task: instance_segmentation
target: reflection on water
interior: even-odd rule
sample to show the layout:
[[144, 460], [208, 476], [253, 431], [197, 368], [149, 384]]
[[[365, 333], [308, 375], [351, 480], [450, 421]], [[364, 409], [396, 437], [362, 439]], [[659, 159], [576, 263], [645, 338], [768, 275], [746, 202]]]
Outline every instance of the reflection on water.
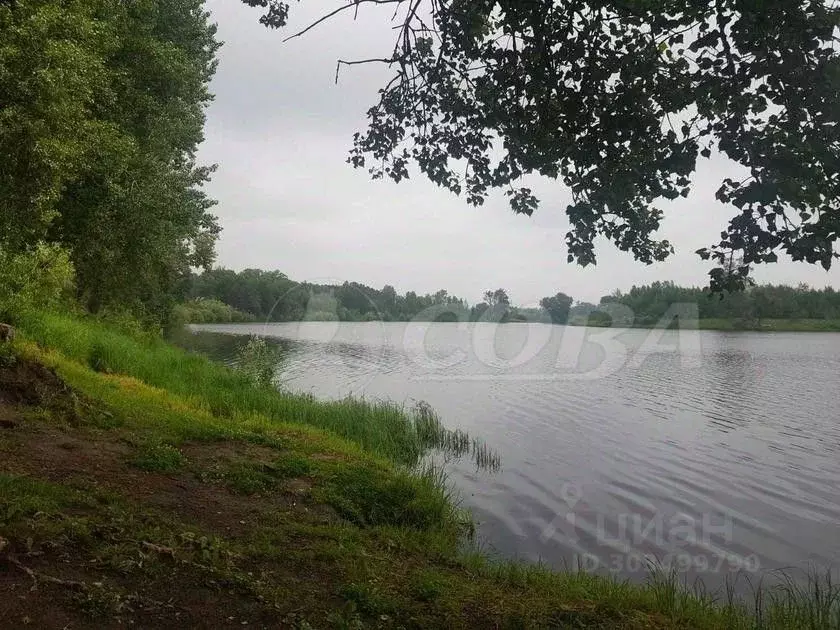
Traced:
[[579, 565], [641, 580], [647, 573], [647, 557], [684, 572], [689, 580], [699, 576], [712, 588], [734, 573], [816, 565], [823, 567], [840, 565], [840, 415], [836, 410], [840, 381], [840, 334], [697, 333], [597, 330], [542, 325], [331, 323], [205, 326], [184, 343], [218, 359], [232, 362], [243, 334], [264, 334], [282, 347], [279, 377], [288, 387], [326, 397], [361, 395], [410, 404], [427, 400], [449, 426], [478, 435], [501, 454], [503, 468], [496, 474], [483, 473], [467, 462], [453, 462], [450, 474], [479, 522], [479, 532], [486, 545], [507, 556], [540, 559], [558, 567]]

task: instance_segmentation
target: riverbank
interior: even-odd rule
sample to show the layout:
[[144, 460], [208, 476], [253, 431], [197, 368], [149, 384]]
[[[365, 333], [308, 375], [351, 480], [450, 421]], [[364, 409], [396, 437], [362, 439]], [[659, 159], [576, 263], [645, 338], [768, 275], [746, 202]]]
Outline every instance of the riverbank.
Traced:
[[[720, 331], [785, 332], [840, 332], [840, 319], [775, 319], [753, 320], [708, 318], [704, 319], [693, 320], [686, 325], [686, 329]], [[612, 324], [608, 317], [603, 319], [595, 318], [570, 320], [567, 325], [574, 326], [603, 327], [610, 327]], [[661, 328], [658, 322], [647, 322], [637, 323], [630, 324], [622, 323], [618, 327], [645, 329]], [[675, 329], [679, 327], [675, 321], [671, 321], [668, 327]]]
[[[687, 329], [732, 332], [840, 332], [840, 319], [775, 319], [753, 320], [712, 318], [686, 321], [682, 326]], [[598, 315], [587, 318], [572, 318], [565, 325], [577, 327], [608, 328], [613, 326], [611, 319], [606, 314], [602, 317]], [[616, 324], [616, 328], [646, 329], [651, 330], [663, 327], [661, 321], [642, 321], [633, 323], [621, 322]], [[222, 319], [186, 320], [188, 324], [248, 323], [246, 319]], [[505, 324], [537, 323], [551, 324], [547, 318], [543, 321], [536, 322], [525, 319], [516, 319], [504, 320], [496, 323]], [[678, 329], [680, 326], [676, 320], [666, 321], [668, 329]], [[291, 322], [267, 322], [271, 324], [302, 323], [295, 321]], [[337, 321], [327, 319], [319, 320], [306, 320], [312, 322]]]
[[590, 628], [840, 628], [835, 591], [799, 592], [792, 587], [765, 592], [757, 619], [748, 608], [684, 592], [675, 578], [653, 574], [650, 585], [636, 586], [578, 572], [559, 573], [531, 565], [497, 561], [462, 548], [473, 527], [440, 473], [416, 468], [429, 446], [470, 440], [445, 431], [431, 415], [360, 401], [329, 403], [253, 385], [242, 375], [149, 337], [124, 334], [97, 323], [43, 314], [22, 321], [14, 345], [0, 354], [0, 540], [0, 627], [147, 627], [450, 628], [563, 627]]

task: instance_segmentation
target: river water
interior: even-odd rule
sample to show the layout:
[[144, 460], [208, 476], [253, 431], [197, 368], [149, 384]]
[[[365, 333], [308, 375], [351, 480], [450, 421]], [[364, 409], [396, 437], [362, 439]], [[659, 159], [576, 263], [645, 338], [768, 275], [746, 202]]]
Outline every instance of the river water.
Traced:
[[182, 343], [222, 361], [233, 362], [244, 335], [259, 334], [275, 341], [283, 350], [276, 374], [285, 387], [327, 398], [355, 395], [413, 403], [422, 400], [432, 404], [449, 428], [461, 428], [481, 438], [501, 455], [502, 468], [495, 472], [478, 470], [468, 461], [450, 462], [450, 476], [477, 520], [479, 537], [485, 549], [505, 556], [541, 561], [558, 568], [578, 567], [643, 580], [652, 561], [693, 583], [699, 577], [709, 589], [736, 580], [765, 578], [779, 568], [795, 574], [840, 566], [840, 334], [590, 329], [539, 324], [363, 323], [306, 322], [282, 324], [197, 326]]

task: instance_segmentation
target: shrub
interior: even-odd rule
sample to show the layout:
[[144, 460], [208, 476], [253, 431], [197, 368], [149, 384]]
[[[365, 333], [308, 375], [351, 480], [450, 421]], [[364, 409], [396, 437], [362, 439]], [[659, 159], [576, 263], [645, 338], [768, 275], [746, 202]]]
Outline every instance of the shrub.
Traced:
[[276, 350], [267, 344], [264, 338], [253, 335], [241, 349], [238, 356], [238, 368], [256, 385], [268, 387], [274, 385], [274, 376], [278, 358]]
[[61, 304], [70, 302], [74, 285], [74, 269], [67, 251], [59, 246], [41, 242], [29, 251], [18, 253], [9, 252], [0, 247], [0, 320], [13, 323], [25, 313], [34, 309], [51, 309]]
[[160, 472], [171, 472], [179, 469], [183, 466], [184, 458], [180, 450], [173, 446], [165, 443], [159, 443], [157, 444], [147, 444], [141, 447], [139, 451], [133, 460], [134, 465], [142, 470]]
[[254, 315], [239, 310], [217, 299], [198, 298], [175, 306], [171, 316], [172, 321], [181, 324], [222, 323], [231, 323], [250, 322], [255, 320]]

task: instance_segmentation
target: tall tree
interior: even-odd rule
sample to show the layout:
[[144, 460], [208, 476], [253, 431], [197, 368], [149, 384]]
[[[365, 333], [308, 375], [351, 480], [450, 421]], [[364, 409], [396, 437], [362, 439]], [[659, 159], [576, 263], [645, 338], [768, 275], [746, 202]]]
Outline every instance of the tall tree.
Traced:
[[123, 143], [117, 151], [99, 151], [84, 174], [75, 181], [59, 205], [60, 220], [55, 223], [54, 238], [67, 242], [73, 250], [81, 291], [89, 308], [95, 310], [108, 303], [139, 304], [152, 311], [164, 312], [169, 304], [171, 286], [193, 266], [209, 266], [213, 260], [213, 244], [219, 229], [209, 211], [213, 204], [201, 190], [212, 170], [195, 164], [195, 152], [203, 138], [204, 108], [211, 98], [207, 87], [215, 69], [215, 27], [210, 24], [202, 0], [142, 0], [123, 4], [113, 12], [112, 22], [119, 44], [104, 61], [111, 77], [111, 98], [99, 104], [99, 116], [120, 132]]
[[63, 188], [77, 177], [98, 146], [111, 147], [119, 140], [116, 131], [94, 115], [97, 99], [109, 91], [109, 76], [102, 59], [118, 46], [116, 33], [109, 22], [96, 20], [103, 3], [78, 0], [58, 3], [47, 0], [30, 0], [19, 4], [0, 5], [0, 153], [0, 246], [12, 251], [27, 249], [45, 237], [48, 227], [57, 215], [56, 207]]
[[559, 292], [553, 296], [543, 298], [540, 302], [540, 306], [547, 311], [550, 316], [553, 323], [560, 324], [565, 324], [568, 320], [571, 307], [573, 302], [573, 298], [561, 292]]
[[[566, 210], [572, 228], [566, 236], [569, 262], [595, 263], [595, 238], [602, 235], [646, 264], [665, 259], [674, 247], [656, 235], [663, 216], [659, 203], [688, 195], [698, 157], [709, 158], [715, 150], [744, 168], [749, 175], [741, 181], [725, 178], [717, 191], [717, 200], [732, 206], [734, 215], [718, 243], [697, 252], [724, 265], [734, 250], [747, 265], [776, 262], [779, 253], [828, 268], [838, 256], [834, 245], [840, 233], [840, 56], [836, 44], [840, 8], [827, 0], [688, 0], [604, 1], [434, 0], [353, 0], [331, 11], [298, 35], [342, 11], [359, 12], [361, 5], [385, 5], [397, 21], [396, 47], [376, 59], [340, 60], [338, 66], [375, 62], [387, 63], [395, 72], [370, 110], [368, 130], [357, 134], [349, 161], [356, 167], [369, 167], [372, 176], [402, 181], [415, 167], [437, 184], [466, 197], [469, 203], [482, 204], [491, 189], [504, 189], [515, 212], [531, 215], [539, 201], [521, 179], [532, 173], [564, 181], [573, 198]], [[286, 25], [290, 6], [283, 0], [243, 0], [247, 5], [263, 8], [262, 23], [275, 29]], [[712, 275], [712, 286], [741, 286], [742, 273]]]
[[504, 289], [500, 288], [495, 290], [489, 290], [484, 293], [484, 300], [491, 308], [502, 307], [506, 307], [510, 305], [510, 299], [507, 293]]
[[69, 250], [78, 276], [77, 285], [86, 305], [93, 311], [114, 304], [163, 317], [169, 305], [176, 282], [194, 266], [207, 266], [213, 261], [213, 247], [219, 228], [209, 211], [213, 204], [200, 188], [212, 171], [195, 163], [195, 151], [203, 138], [204, 108], [211, 98], [207, 87], [215, 68], [216, 34], [201, 0], [71, 0], [59, 3], [48, 0], [23, 0], [14, 6], [0, 6], [0, 185], [0, 247], [13, 250], [31, 248], [39, 239], [61, 243]]

